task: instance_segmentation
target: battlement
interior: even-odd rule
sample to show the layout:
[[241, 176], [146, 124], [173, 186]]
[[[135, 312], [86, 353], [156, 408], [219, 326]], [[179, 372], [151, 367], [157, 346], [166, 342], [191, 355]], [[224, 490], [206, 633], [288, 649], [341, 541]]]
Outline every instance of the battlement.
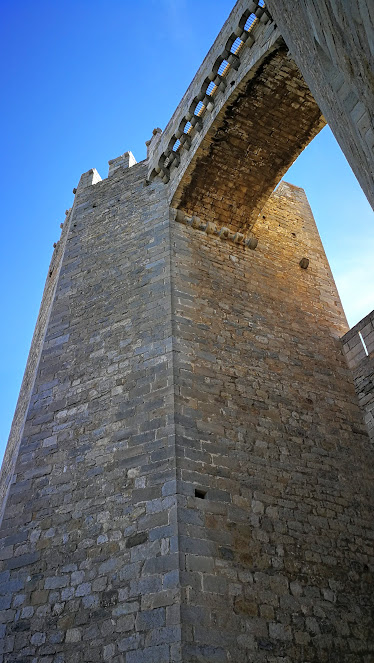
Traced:
[[116, 158], [109, 161], [109, 170], [108, 177], [111, 177], [115, 173], [117, 169], [121, 167], [125, 168], [129, 168], [135, 165], [137, 162], [134, 156], [131, 151], [128, 151]]
[[[128, 151], [123, 154], [115, 158], [108, 161], [109, 168], [107, 178], [110, 178], [121, 168], [125, 169], [130, 168], [137, 164], [137, 162], [131, 151]], [[98, 172], [96, 168], [92, 168], [81, 175], [77, 188], [73, 190], [74, 195], [81, 190], [94, 185], [104, 180], [103, 179]]]

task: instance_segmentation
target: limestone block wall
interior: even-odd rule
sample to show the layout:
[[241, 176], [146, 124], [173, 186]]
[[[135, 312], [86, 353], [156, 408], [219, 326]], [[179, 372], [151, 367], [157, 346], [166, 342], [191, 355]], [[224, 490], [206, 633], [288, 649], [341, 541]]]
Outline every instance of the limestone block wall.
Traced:
[[364, 318], [347, 333], [342, 337], [343, 348], [348, 364], [351, 369], [353, 374], [355, 387], [368, 431], [371, 440], [374, 441], [374, 310]]
[[370, 203], [374, 208], [374, 179], [372, 161], [374, 138], [373, 109], [374, 105], [374, 7], [372, 2], [363, 0], [352, 0], [341, 2], [334, 0], [267, 0], [266, 4], [278, 26], [294, 58], [342, 149]]
[[[372, 620], [374, 555], [372, 545], [373, 455], [358, 407], [350, 373], [343, 357], [339, 337], [348, 327], [304, 191], [283, 182], [267, 202], [252, 231], [259, 241], [255, 251], [201, 229], [195, 224], [176, 223], [171, 232], [175, 248], [172, 265], [175, 355], [177, 470], [180, 505], [178, 511], [181, 563], [183, 660], [246, 663], [290, 661], [369, 663], [374, 655]], [[309, 258], [309, 266], [302, 270], [299, 260]], [[197, 209], [202, 225], [210, 219]]]
[[[124, 169], [118, 166], [103, 182], [95, 170], [83, 175], [77, 190], [58, 281], [36, 375], [0, 533], [0, 663], [65, 663], [100, 662], [178, 661], [180, 636], [173, 403], [169, 215], [162, 183], [147, 186], [145, 163]], [[140, 649], [144, 658], [136, 657]]]

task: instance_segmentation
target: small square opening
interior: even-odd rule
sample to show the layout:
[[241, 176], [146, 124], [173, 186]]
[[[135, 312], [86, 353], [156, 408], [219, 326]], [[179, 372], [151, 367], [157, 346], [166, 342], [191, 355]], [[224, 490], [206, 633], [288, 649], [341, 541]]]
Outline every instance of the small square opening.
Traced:
[[195, 497], [199, 498], [200, 499], [205, 499], [207, 492], [206, 490], [200, 489], [195, 489]]

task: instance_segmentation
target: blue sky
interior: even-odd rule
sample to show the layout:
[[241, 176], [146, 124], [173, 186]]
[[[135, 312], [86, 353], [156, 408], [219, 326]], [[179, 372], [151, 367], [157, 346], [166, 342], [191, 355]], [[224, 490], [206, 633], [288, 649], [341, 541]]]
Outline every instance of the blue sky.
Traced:
[[[54, 242], [58, 240], [65, 210], [72, 205], [74, 189], [82, 173], [95, 166], [103, 178], [107, 176], [107, 161], [130, 149], [138, 161], [146, 157], [145, 143], [156, 126], [164, 128], [232, 7], [232, 0], [140, 0], [136, 3], [125, 0], [66, 0], [62, 3], [43, 0], [0, 0], [1, 113], [2, 153], [0, 177], [2, 212], [0, 260], [3, 320], [0, 330], [0, 458], [6, 443], [31, 340]], [[373, 213], [329, 129], [324, 129], [305, 151], [287, 174], [286, 179], [306, 190], [351, 326], [374, 308], [374, 234]]]

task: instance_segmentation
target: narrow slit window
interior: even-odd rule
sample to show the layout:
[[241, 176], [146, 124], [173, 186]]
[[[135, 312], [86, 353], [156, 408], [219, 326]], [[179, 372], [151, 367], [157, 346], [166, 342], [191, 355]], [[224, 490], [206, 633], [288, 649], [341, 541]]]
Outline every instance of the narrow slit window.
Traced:
[[363, 346], [366, 356], [368, 356], [369, 355], [366, 344], [361, 333], [362, 332], [358, 332], [359, 337]]
[[195, 489], [195, 497], [199, 498], [200, 499], [205, 499], [207, 493], [208, 492], [202, 489]]

